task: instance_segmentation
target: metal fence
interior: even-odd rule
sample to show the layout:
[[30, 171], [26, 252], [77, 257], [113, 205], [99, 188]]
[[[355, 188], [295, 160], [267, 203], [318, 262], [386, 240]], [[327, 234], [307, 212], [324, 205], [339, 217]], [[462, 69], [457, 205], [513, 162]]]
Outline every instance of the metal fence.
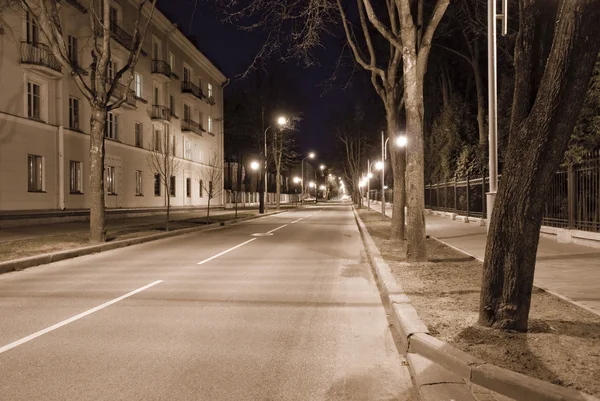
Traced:
[[[554, 227], [576, 229], [593, 232], [600, 232], [600, 153], [596, 151], [587, 157], [580, 163], [569, 165], [558, 171], [553, 178], [546, 201], [542, 225]], [[451, 181], [427, 185], [425, 189], [425, 204], [427, 208], [444, 211], [453, 212], [469, 216], [486, 218], [486, 198], [485, 194], [489, 189], [489, 180], [484, 177], [475, 178], [456, 178]]]

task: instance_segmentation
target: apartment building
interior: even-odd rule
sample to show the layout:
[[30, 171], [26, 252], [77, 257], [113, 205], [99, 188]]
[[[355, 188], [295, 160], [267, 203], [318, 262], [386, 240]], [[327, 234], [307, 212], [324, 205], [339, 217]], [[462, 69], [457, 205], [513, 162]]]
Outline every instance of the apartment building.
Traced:
[[[202, 206], [208, 203], [202, 172], [216, 159], [218, 170], [223, 171], [223, 88], [227, 78], [160, 11], [156, 10], [145, 39], [142, 55], [135, 69], [135, 78], [130, 88], [120, 85], [118, 96], [127, 92], [127, 102], [107, 115], [105, 173], [106, 207], [111, 208], [163, 207], [168, 195], [173, 206]], [[3, 14], [4, 26], [0, 26], [0, 211], [85, 209], [89, 206], [88, 191], [88, 165], [90, 120], [90, 107], [71, 76], [65, 73], [47, 46], [39, 28], [30, 16], [17, 8]], [[88, 78], [91, 61], [91, 36], [87, 3], [80, 0], [62, 0], [59, 9], [70, 59]], [[112, 58], [108, 74], [113, 75], [126, 61], [131, 44], [136, 12], [133, 1], [119, 0], [112, 3], [110, 11]], [[164, 138], [168, 139], [179, 165], [178, 172], [171, 179], [171, 193], [166, 195], [164, 188], [149, 166], [148, 156]], [[222, 204], [222, 196], [211, 199], [211, 205]], [[223, 180], [211, 184], [222, 189]]]

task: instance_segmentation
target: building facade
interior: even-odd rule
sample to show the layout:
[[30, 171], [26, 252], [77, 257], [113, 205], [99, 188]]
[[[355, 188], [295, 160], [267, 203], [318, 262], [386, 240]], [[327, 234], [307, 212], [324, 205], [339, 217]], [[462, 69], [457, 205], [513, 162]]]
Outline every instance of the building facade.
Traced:
[[[106, 208], [139, 208], [164, 207], [167, 195], [171, 197], [171, 206], [204, 206], [208, 201], [204, 177], [211, 166], [223, 172], [223, 88], [227, 78], [160, 11], [156, 10], [143, 44], [143, 52], [135, 69], [135, 77], [129, 89], [118, 85], [118, 95], [126, 92], [127, 100], [122, 106], [108, 114], [106, 131], [105, 188]], [[88, 101], [80, 92], [73, 78], [66, 73], [44, 43], [45, 39], [32, 18], [20, 9], [5, 11], [4, 24], [0, 29], [0, 211], [87, 209], [88, 205], [90, 107]], [[91, 60], [91, 35], [88, 11], [81, 0], [61, 1], [60, 14], [69, 57], [88, 79]], [[125, 64], [129, 53], [136, 12], [134, 3], [129, 0], [112, 1], [110, 12], [111, 46], [112, 59], [108, 70], [111, 76]], [[168, 195], [150, 166], [149, 158], [154, 149], [160, 149], [161, 141], [167, 141], [176, 158], [178, 170], [170, 180], [173, 185]], [[219, 195], [211, 200], [211, 206], [223, 203], [223, 179], [213, 183]]]

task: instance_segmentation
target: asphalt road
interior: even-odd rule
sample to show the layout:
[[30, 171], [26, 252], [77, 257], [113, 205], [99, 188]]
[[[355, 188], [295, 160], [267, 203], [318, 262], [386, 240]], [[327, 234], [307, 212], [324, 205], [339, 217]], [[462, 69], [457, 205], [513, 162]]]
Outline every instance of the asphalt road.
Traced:
[[[409, 373], [393, 342], [379, 294], [368, 265], [360, 237], [349, 205], [320, 204], [298, 211], [288, 212], [212, 231], [186, 235], [74, 259], [0, 276], [0, 400], [28, 400], [414, 400]], [[270, 232], [270, 236], [252, 236]]]

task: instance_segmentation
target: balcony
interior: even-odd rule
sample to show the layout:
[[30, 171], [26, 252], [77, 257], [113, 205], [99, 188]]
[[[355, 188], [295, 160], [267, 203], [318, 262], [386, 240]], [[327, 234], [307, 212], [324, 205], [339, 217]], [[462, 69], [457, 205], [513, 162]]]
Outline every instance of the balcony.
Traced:
[[56, 57], [52, 53], [49, 47], [40, 43], [35, 43], [21, 42], [21, 64], [46, 76], [53, 79], [58, 79], [62, 77], [62, 66]]
[[122, 106], [133, 108], [136, 108], [136, 102], [135, 91], [129, 88], [126, 88], [121, 82], [117, 82], [113, 91], [112, 96], [116, 99], [120, 99], [126, 96], [126, 99]]
[[151, 72], [155, 75], [160, 79], [164, 81], [170, 81], [172, 75], [172, 71], [170, 65], [164, 61], [160, 60], [153, 60], [151, 64]]
[[195, 133], [199, 135], [202, 135], [203, 130], [204, 131], [199, 123], [191, 120], [183, 120], [181, 123], [181, 128], [182, 132], [191, 132]]
[[215, 101], [214, 96], [210, 96], [206, 98], [207, 103], [210, 105], [215, 105]]
[[201, 88], [195, 84], [189, 81], [186, 81], [182, 82], [182, 93], [190, 95], [202, 101], [203, 97], [203, 96]]
[[[114, 40], [130, 51], [134, 51], [134, 41], [132, 36], [115, 22], [111, 21], [109, 25], [109, 28], [111, 36]], [[97, 27], [98, 35], [102, 35], [102, 25]], [[148, 55], [142, 48], [141, 55], [146, 56]], [[99, 23], [103, 24], [102, 19]]]
[[86, 13], [88, 12], [87, 8], [81, 4], [78, 0], [65, 0], [65, 2], [70, 4], [74, 7], [79, 11], [85, 14]]
[[164, 122], [170, 122], [171, 120], [171, 112], [169, 108], [165, 106], [157, 105], [153, 105], [152, 108], [152, 112], [151, 116], [152, 120], [156, 120]]

